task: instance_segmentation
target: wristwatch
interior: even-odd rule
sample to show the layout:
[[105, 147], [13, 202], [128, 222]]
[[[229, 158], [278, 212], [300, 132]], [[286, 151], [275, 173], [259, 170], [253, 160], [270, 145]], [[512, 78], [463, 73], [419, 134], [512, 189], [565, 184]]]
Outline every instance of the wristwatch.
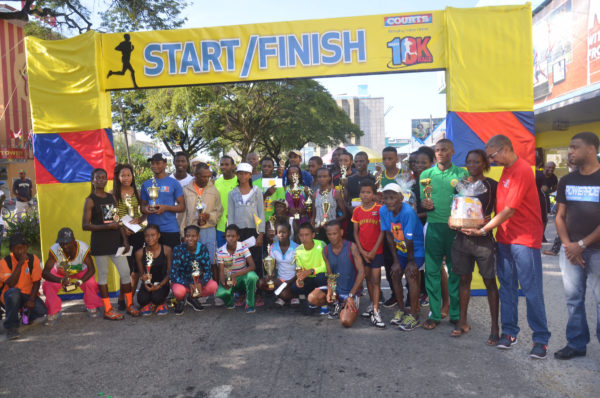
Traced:
[[583, 249], [586, 249], [586, 245], [584, 244], [583, 240], [580, 240], [577, 242], [579, 246]]
[[483, 227], [479, 230], [482, 235], [482, 236], [486, 236], [488, 234]]
[[348, 298], [352, 298], [353, 299], [355, 295], [351, 293], [349, 293], [348, 296]]

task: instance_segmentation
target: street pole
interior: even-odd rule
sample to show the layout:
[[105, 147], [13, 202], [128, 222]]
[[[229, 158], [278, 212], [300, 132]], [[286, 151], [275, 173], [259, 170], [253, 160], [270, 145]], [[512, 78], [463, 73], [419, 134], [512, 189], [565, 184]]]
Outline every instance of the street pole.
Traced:
[[128, 164], [133, 164], [131, 163], [130, 152], [128, 143], [127, 130], [127, 126], [125, 121], [123, 109], [122, 105], [122, 101], [119, 101], [119, 107], [121, 118], [121, 126], [124, 137], [124, 142], [125, 142]]

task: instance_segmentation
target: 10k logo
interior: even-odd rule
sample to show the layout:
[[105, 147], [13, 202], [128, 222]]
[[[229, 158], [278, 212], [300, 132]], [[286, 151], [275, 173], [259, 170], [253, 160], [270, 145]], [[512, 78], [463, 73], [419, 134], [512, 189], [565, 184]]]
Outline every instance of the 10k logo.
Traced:
[[410, 66], [422, 63], [433, 63], [433, 57], [428, 47], [431, 37], [415, 37], [410, 36], [402, 38], [397, 37], [387, 43], [387, 47], [391, 49], [392, 53], [392, 60], [391, 67], [389, 63], [387, 67], [394, 68], [392, 67]]

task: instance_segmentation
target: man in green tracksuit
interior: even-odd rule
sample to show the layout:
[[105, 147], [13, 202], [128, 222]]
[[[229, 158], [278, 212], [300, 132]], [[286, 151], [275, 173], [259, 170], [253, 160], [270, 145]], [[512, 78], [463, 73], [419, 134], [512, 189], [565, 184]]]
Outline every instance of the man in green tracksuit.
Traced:
[[427, 229], [425, 239], [425, 275], [426, 289], [429, 297], [431, 316], [422, 326], [426, 329], [434, 329], [441, 320], [441, 269], [444, 256], [448, 270], [448, 287], [450, 299], [450, 321], [456, 321], [460, 318], [459, 303], [459, 285], [460, 277], [452, 272], [451, 247], [455, 237], [455, 231], [449, 228], [448, 223], [456, 184], [462, 179], [468, 176], [467, 171], [453, 164], [451, 159], [454, 153], [453, 144], [449, 139], [441, 139], [435, 146], [435, 153], [437, 164], [433, 167], [422, 172], [420, 176], [422, 206], [427, 210]]

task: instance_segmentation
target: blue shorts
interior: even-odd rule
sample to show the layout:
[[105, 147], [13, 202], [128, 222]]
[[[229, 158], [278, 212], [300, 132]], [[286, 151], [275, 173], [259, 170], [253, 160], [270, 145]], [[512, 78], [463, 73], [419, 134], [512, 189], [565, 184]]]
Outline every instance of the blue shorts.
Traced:
[[[418, 269], [420, 270], [424, 269], [424, 265], [425, 261], [424, 257], [416, 257], [415, 256], [414, 261]], [[408, 258], [404, 256], [398, 255], [397, 256], [401, 266], [402, 270], [405, 270], [408, 264]]]
[[372, 262], [368, 263], [365, 262], [365, 267], [374, 268], [379, 268], [383, 266], [384, 264], [384, 258], [383, 254], [377, 254], [373, 260]]

